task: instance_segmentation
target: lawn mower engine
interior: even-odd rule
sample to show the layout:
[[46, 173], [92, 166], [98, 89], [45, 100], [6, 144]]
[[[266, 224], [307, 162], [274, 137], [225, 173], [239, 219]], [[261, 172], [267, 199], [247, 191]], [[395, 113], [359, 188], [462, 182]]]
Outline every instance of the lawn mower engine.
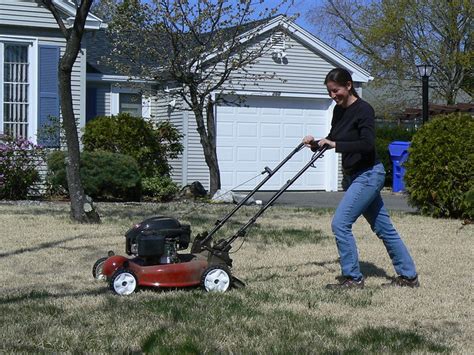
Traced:
[[189, 225], [183, 225], [177, 220], [171, 217], [157, 216], [145, 220], [128, 230], [125, 235], [126, 239], [126, 253], [137, 257], [143, 260], [143, 265], [171, 264], [179, 262], [177, 251], [187, 249], [190, 242], [190, 237], [191, 231]]

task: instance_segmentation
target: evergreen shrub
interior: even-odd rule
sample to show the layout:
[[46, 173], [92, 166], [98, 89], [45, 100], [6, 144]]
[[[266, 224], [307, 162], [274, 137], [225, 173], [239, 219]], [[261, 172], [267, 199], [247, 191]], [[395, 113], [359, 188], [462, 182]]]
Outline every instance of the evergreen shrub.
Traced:
[[[83, 187], [86, 194], [97, 200], [119, 199], [126, 200], [140, 200], [141, 194], [141, 177], [137, 163], [132, 157], [125, 155], [101, 151], [83, 152], [81, 155], [81, 165], [80, 170]], [[55, 151], [50, 154], [48, 158], [48, 182], [52, 191], [57, 191], [61, 189], [67, 191], [66, 164], [66, 153], [62, 151]]]
[[159, 177], [143, 178], [142, 182], [143, 190], [143, 195], [155, 201], [162, 202], [167, 202], [172, 200], [179, 191], [179, 188], [177, 184], [173, 182], [171, 178], [167, 176], [157, 176]]
[[128, 155], [134, 158], [138, 164], [141, 173], [143, 177], [148, 177], [168, 175], [171, 169], [167, 159], [175, 158], [181, 153], [183, 148], [180, 142], [182, 136], [176, 128], [168, 121], [163, 121], [158, 124], [155, 124], [142, 118], [132, 116], [127, 113], [121, 113], [115, 116], [105, 116], [97, 117], [86, 124], [84, 133], [82, 139], [84, 146], [84, 150], [90, 152], [99, 150]]
[[437, 217], [466, 218], [473, 218], [472, 211], [472, 195], [474, 188], [474, 119], [469, 113], [453, 113], [451, 114], [437, 116], [420, 128], [413, 137], [408, 159], [405, 165], [406, 169], [405, 181], [410, 203], [418, 208], [422, 214]]

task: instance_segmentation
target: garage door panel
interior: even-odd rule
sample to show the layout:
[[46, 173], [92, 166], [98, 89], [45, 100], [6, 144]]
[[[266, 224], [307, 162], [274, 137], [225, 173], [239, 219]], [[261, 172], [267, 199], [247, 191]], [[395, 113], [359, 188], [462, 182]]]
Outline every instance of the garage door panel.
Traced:
[[218, 160], [221, 162], [233, 162], [234, 160], [233, 151], [234, 153], [234, 148], [232, 147], [220, 147], [218, 154]]
[[254, 162], [258, 160], [257, 149], [256, 147], [237, 147], [237, 162]]
[[235, 136], [233, 129], [234, 126], [232, 122], [221, 122], [219, 125], [218, 129], [218, 133], [221, 137], [225, 137], [232, 138]]
[[[217, 148], [221, 174], [222, 190], [228, 190], [250, 179], [255, 179], [237, 189], [242, 190], [252, 190], [266, 175], [259, 175], [266, 165], [272, 170], [300, 143], [303, 136], [307, 134], [326, 136], [327, 114], [330, 100], [299, 99], [264, 97], [248, 97], [244, 107], [222, 110], [222, 106], [217, 108]], [[309, 149], [304, 149], [296, 154], [263, 186], [261, 190], [278, 190], [306, 164], [313, 154]], [[297, 190], [325, 189], [325, 164], [320, 164], [317, 169], [312, 169], [300, 177], [289, 189]]]
[[258, 124], [256, 123], [238, 123], [237, 126], [237, 133], [238, 137], [250, 137], [254, 138], [258, 136]]
[[289, 138], [293, 138], [301, 140], [305, 133], [302, 132], [304, 132], [303, 127], [301, 124], [283, 124], [284, 137], [288, 139]]
[[270, 137], [268, 138], [280, 137], [281, 133], [281, 124], [277, 123], [261, 123], [260, 126], [260, 132], [261, 132], [260, 136], [263, 138]]
[[260, 150], [260, 161], [263, 162], [278, 162], [281, 154], [280, 153], [280, 148], [276, 147], [262, 147]]

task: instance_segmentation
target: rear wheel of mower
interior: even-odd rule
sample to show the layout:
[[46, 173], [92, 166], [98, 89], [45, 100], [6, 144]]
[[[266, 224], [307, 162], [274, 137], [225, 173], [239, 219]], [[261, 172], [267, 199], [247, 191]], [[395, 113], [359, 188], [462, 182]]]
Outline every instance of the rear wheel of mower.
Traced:
[[98, 280], [106, 280], [106, 278], [104, 274], [103, 273], [103, 267], [104, 263], [107, 259], [107, 257], [105, 257], [98, 259], [94, 264], [92, 270], [93, 277]]
[[201, 287], [208, 292], [225, 292], [229, 289], [231, 285], [232, 279], [231, 273], [229, 269], [226, 265], [214, 265], [207, 268], [204, 272], [201, 279]]
[[130, 270], [126, 269], [118, 269], [113, 275], [110, 281], [109, 287], [115, 294], [124, 296], [132, 293], [136, 290], [138, 285], [137, 278], [134, 273]]

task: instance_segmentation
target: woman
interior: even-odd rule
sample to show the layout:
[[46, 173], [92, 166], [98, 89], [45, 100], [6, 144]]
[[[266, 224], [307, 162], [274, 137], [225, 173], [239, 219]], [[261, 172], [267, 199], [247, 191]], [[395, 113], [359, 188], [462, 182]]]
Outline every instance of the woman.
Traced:
[[344, 177], [343, 187], [346, 191], [336, 210], [332, 223], [332, 230], [335, 235], [343, 277], [338, 277], [339, 283], [326, 285], [330, 289], [364, 288], [364, 278], [360, 270], [356, 243], [352, 231], [352, 226], [360, 215], [364, 216], [375, 233], [384, 243], [398, 276], [390, 283], [385, 285], [413, 287], [419, 286], [415, 265], [405, 245], [396, 231], [384, 206], [380, 192], [384, 185], [385, 171], [376, 154], [375, 146], [374, 111], [369, 104], [360, 98], [354, 88], [351, 76], [347, 70], [340, 68], [335, 68], [326, 75], [325, 84], [329, 94], [336, 104], [333, 113], [330, 134], [325, 138], [315, 142], [313, 135], [309, 135], [303, 138], [303, 142], [313, 150], [326, 145], [342, 154], [342, 162]]

